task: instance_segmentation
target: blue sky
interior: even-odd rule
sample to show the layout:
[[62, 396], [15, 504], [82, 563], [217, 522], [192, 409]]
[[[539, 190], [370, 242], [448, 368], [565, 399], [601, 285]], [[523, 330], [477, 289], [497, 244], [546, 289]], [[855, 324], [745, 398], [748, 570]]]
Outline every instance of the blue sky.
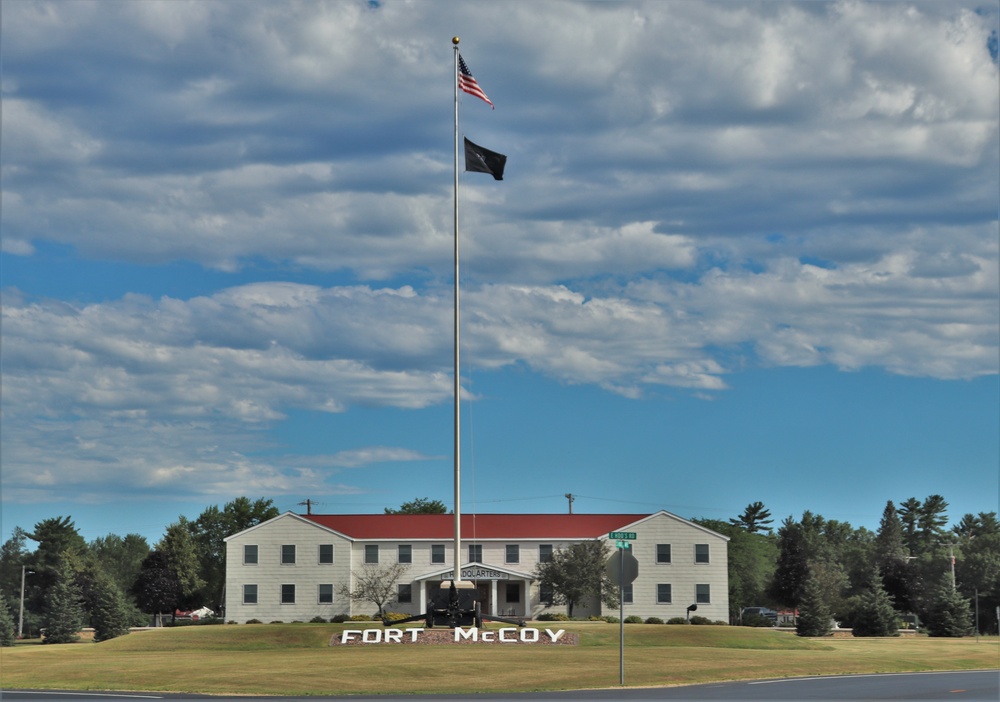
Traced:
[[2, 399], [2, 532], [70, 514], [86, 538], [136, 532], [155, 542], [169, 523], [245, 494], [295, 511], [308, 498], [320, 512], [373, 513], [420, 496], [452, 503], [452, 35], [496, 109], [463, 94], [461, 133], [509, 158], [503, 183], [480, 174], [461, 174], [464, 512], [564, 512], [571, 492], [576, 512], [671, 512], [726, 520], [759, 499], [780, 519], [806, 510], [875, 529], [886, 501], [943, 494], [951, 517], [997, 509], [1000, 490], [1000, 285], [998, 275], [999, 152], [996, 2], [335, 2], [4, 2], [2, 30]]

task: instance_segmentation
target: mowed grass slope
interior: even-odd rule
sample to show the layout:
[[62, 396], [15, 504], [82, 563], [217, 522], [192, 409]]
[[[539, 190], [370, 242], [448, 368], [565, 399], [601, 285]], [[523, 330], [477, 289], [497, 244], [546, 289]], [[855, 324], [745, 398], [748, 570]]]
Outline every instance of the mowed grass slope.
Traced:
[[[189, 627], [140, 632], [99, 644], [39, 645], [0, 649], [0, 684], [5, 688], [117, 689], [238, 694], [325, 695], [335, 694], [424, 693], [457, 693], [617, 687], [618, 683], [618, 625], [574, 622], [548, 625], [580, 634], [580, 646], [513, 645], [402, 645], [328, 646], [331, 637], [344, 629], [360, 626], [299, 624]], [[996, 668], [1000, 662], [1000, 639], [897, 639], [803, 639], [787, 633], [748, 628], [703, 626], [632, 625], [625, 627], [625, 683], [631, 686], [667, 685], [726, 680], [830, 674]]]

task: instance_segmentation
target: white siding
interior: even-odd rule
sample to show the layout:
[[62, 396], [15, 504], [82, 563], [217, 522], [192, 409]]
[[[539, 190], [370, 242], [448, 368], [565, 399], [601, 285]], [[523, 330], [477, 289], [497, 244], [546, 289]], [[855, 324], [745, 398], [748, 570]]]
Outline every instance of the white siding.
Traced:
[[[344, 583], [353, 588], [353, 574], [364, 565], [366, 545], [379, 545], [379, 565], [396, 564], [399, 544], [411, 546], [412, 562], [400, 582], [412, 584], [412, 603], [389, 603], [388, 610], [420, 615], [422, 596], [454, 563], [452, 542], [436, 540], [352, 540], [290, 512], [227, 538], [226, 620], [242, 623], [253, 618], [262, 621], [308, 621], [317, 616], [328, 619], [336, 615], [373, 614], [376, 606], [369, 602], [353, 603], [337, 591]], [[633, 603], [625, 605], [625, 616], [685, 617], [687, 606], [696, 603], [696, 586], [709, 585], [712, 601], [699, 604], [695, 614], [728, 622], [727, 538], [662, 510], [630, 525], [622, 525], [619, 530], [636, 532], [631, 551], [639, 562], [639, 576], [633, 584]], [[468, 544], [475, 543], [482, 545], [483, 567], [508, 572], [510, 580], [486, 581], [491, 612], [533, 618], [544, 612], [566, 612], [565, 606], [547, 607], [540, 601], [540, 587], [530, 577], [539, 561], [539, 546], [551, 545], [554, 552], [577, 542], [571, 540], [542, 538], [526, 540], [491, 539], [473, 541], [466, 536], [460, 556], [463, 565], [468, 562]], [[596, 602], [575, 604], [573, 616], [619, 615], [619, 607], [606, 607]], [[334, 564], [319, 564], [319, 544], [333, 544]], [[662, 565], [656, 562], [657, 544], [671, 544], [671, 563]], [[281, 565], [281, 546], [296, 545], [296, 564]], [[319, 584], [333, 584], [333, 604], [318, 603]], [[249, 544], [258, 546], [258, 564], [243, 564], [243, 547]], [[673, 600], [668, 604], [657, 604], [657, 585], [669, 583]], [[257, 585], [257, 604], [243, 604], [243, 585]], [[281, 604], [281, 585], [295, 585], [295, 604]], [[695, 563], [695, 545], [708, 544], [710, 563]], [[431, 563], [432, 545], [444, 545], [445, 563]], [[518, 563], [506, 563], [506, 546], [519, 545]], [[519, 602], [507, 602], [507, 583], [518, 583]]]
[[[350, 602], [336, 591], [338, 584], [346, 581], [349, 576], [351, 555], [350, 540], [291, 514], [285, 514], [230, 537], [226, 543], [226, 620], [242, 623], [254, 618], [263, 622], [280, 621], [308, 621], [318, 615], [327, 619], [337, 614], [350, 614]], [[281, 565], [281, 546], [293, 543], [296, 547], [296, 561], [294, 565]], [[333, 544], [334, 564], [319, 564], [319, 544]], [[334, 586], [333, 604], [319, 604], [319, 584], [330, 584]], [[254, 565], [243, 564], [244, 545], [258, 545], [258, 563]], [[247, 584], [257, 584], [257, 604], [243, 604], [243, 587]], [[295, 585], [295, 604], [281, 604], [281, 588], [283, 584]]]
[[[711, 603], [699, 604], [693, 615], [705, 616], [713, 620], [729, 621], [727, 538], [669, 514], [662, 512], [621, 530], [635, 532], [637, 537], [632, 544], [632, 551], [639, 563], [638, 577], [633, 584], [633, 603], [624, 605], [625, 616], [636, 615], [645, 618], [655, 616], [665, 620], [675, 617], [686, 617], [688, 606], [696, 603], [696, 584], [710, 585]], [[672, 600], [670, 604], [657, 604], [657, 585], [661, 583], [671, 585]], [[708, 544], [710, 561], [707, 565], [695, 562], [695, 544]], [[657, 544], [671, 544], [671, 563], [657, 564]], [[619, 615], [615, 608], [606, 608], [605, 614]]]

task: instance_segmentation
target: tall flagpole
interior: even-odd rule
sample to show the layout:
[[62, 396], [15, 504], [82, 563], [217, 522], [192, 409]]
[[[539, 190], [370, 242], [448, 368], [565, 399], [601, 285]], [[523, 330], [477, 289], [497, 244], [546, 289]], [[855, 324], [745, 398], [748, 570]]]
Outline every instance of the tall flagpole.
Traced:
[[459, 63], [459, 37], [452, 38], [454, 51], [454, 69], [453, 73], [454, 91], [454, 278], [454, 457], [454, 564], [453, 583], [461, 582], [461, 536], [460, 445], [460, 345], [459, 268], [459, 235], [458, 212], [459, 180], [459, 92], [458, 84]]

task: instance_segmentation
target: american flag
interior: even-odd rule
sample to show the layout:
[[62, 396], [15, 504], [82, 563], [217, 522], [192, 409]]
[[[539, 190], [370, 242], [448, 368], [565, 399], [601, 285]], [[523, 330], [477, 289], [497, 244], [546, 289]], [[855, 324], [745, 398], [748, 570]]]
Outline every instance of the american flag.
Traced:
[[458, 60], [459, 64], [458, 83], [458, 88], [465, 92], [481, 99], [495, 109], [495, 107], [472, 75], [468, 67], [463, 58], [459, 55]]

